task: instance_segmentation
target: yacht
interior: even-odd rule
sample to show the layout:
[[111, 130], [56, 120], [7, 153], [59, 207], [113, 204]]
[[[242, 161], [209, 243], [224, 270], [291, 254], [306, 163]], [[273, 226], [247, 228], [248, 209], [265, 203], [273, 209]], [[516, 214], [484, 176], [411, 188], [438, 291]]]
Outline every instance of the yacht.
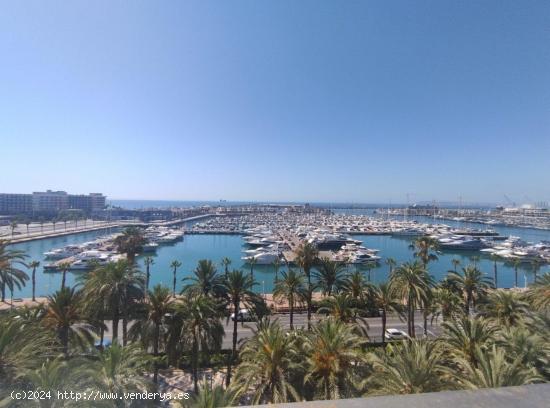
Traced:
[[159, 246], [158, 243], [154, 242], [148, 242], [142, 246], [142, 252], [146, 253], [149, 252], [155, 252]]
[[70, 269], [75, 270], [86, 270], [91, 268], [95, 266], [101, 266], [107, 264], [111, 259], [111, 254], [106, 252], [95, 250], [87, 250], [89, 251], [84, 251], [76, 256], [76, 261], [72, 263]]
[[275, 260], [279, 259], [279, 253], [277, 252], [266, 252], [255, 255], [240, 258], [248, 263], [252, 257], [255, 261], [255, 263], [261, 265], [265, 265], [272, 264]]
[[45, 258], [51, 260], [58, 260], [70, 257], [82, 252], [83, 249], [79, 246], [75, 245], [68, 245], [62, 248], [54, 249], [44, 253]]

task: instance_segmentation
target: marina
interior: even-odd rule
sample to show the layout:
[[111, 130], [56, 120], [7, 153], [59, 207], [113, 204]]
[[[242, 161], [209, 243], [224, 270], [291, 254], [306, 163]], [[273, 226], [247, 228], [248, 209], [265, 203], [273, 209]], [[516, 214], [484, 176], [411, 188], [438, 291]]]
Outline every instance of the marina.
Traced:
[[[494, 226], [490, 232], [476, 229], [475, 224], [435, 221], [430, 217], [404, 221], [400, 219], [389, 220], [373, 215], [371, 210], [365, 214], [330, 214], [325, 212], [312, 214], [284, 214], [278, 213], [231, 216], [212, 216], [186, 222], [182, 226], [184, 233], [183, 240], [169, 238], [169, 229], [163, 230], [158, 240], [171, 242], [152, 242], [137, 259], [138, 265], [144, 270], [144, 256], [151, 256], [155, 262], [150, 266], [152, 283], [170, 284], [172, 271], [170, 265], [173, 260], [179, 260], [182, 264], [178, 271], [178, 288], [183, 287], [182, 279], [191, 275], [200, 259], [211, 259], [222, 271], [221, 258], [228, 257], [231, 261], [230, 268], [250, 270], [249, 256], [260, 257], [252, 267], [257, 281], [256, 292], [272, 293], [275, 270], [272, 264], [275, 259], [281, 259], [281, 271], [294, 262], [293, 252], [302, 240], [307, 239], [320, 245], [321, 240], [331, 236], [341, 247], [321, 250], [321, 256], [346, 263], [348, 270], [363, 270], [375, 283], [387, 280], [389, 269], [385, 262], [390, 257], [399, 263], [412, 260], [413, 252], [408, 248], [413, 239], [425, 233], [438, 236], [442, 239], [456, 237], [458, 241], [468, 236], [475, 237], [474, 242], [488, 242], [487, 248], [477, 249], [458, 243], [446, 245], [444, 241], [436, 262], [430, 263], [429, 271], [437, 279], [441, 279], [453, 268], [452, 259], [458, 259], [463, 267], [475, 260], [479, 268], [489, 276], [493, 273], [495, 257], [491, 257], [491, 249], [498, 251], [514, 248], [511, 253], [501, 252], [496, 254], [499, 274], [498, 285], [502, 287], [513, 287], [515, 268], [512, 261], [514, 257], [524, 258], [525, 262], [518, 266], [519, 286], [523, 287], [533, 280], [532, 253], [530, 246], [535, 246], [538, 254], [547, 254], [548, 250], [543, 242], [550, 239], [548, 231]], [[61, 281], [61, 273], [52, 273], [45, 266], [57, 260], [47, 259], [47, 253], [64, 248], [79, 247], [90, 242], [105, 242], [105, 231], [91, 231], [76, 234], [19, 243], [11, 246], [29, 253], [29, 260], [38, 260], [41, 264], [37, 271], [37, 296], [48, 296], [58, 289]], [[78, 265], [67, 273], [67, 282], [74, 285], [87, 268], [77, 269]], [[364, 262], [351, 262], [350, 254], [367, 254], [374, 259]], [[25, 298], [30, 296], [31, 289], [28, 285], [14, 292], [14, 298]], [[541, 273], [545, 271], [547, 257], [541, 260]], [[110, 238], [121, 231], [112, 229]], [[277, 235], [271, 238], [267, 238], [276, 231]], [[341, 251], [347, 252], [347, 257], [342, 256]], [[150, 233], [159, 227], [152, 227]], [[118, 256], [114, 251], [111, 256]], [[330, 240], [324, 244], [331, 245]]]

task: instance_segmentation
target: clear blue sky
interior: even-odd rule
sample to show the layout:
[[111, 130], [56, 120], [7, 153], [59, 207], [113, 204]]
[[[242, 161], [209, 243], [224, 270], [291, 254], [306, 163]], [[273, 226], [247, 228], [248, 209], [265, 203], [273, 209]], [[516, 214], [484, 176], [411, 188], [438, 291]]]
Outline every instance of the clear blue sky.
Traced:
[[408, 192], [411, 200], [452, 200], [502, 202], [504, 193], [516, 201], [550, 200], [550, 1], [535, 1], [278, 1], [14, 1], [3, 1], [0, 16], [0, 191], [25, 192], [50, 188], [78, 192], [102, 191], [111, 198], [164, 199], [290, 200], [376, 202], [404, 202]]

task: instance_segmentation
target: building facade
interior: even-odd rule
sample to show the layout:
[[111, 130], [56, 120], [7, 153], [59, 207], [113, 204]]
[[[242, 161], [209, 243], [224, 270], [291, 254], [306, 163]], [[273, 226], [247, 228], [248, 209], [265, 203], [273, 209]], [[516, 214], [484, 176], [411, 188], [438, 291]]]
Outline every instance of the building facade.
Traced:
[[106, 203], [106, 197], [100, 193], [93, 193], [86, 195], [71, 195], [64, 191], [54, 191], [48, 190], [44, 192], [34, 192], [31, 194], [18, 194], [0, 193], [0, 215], [34, 215], [43, 214], [54, 215], [62, 211], [69, 210], [80, 210], [89, 215], [104, 208]]

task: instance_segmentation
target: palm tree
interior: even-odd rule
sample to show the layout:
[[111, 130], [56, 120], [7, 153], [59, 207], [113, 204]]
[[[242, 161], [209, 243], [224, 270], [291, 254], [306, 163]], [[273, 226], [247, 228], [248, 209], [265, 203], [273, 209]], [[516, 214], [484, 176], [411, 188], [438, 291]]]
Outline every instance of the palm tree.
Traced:
[[35, 260], [36, 261], [31, 261], [28, 266], [28, 267], [32, 269], [32, 300], [33, 302], [36, 301], [35, 295], [36, 281], [35, 276], [36, 278], [36, 269], [40, 266], [40, 262]]
[[440, 316], [442, 316], [444, 322], [456, 315], [462, 311], [461, 298], [455, 293], [450, 289], [445, 287], [439, 286], [432, 291], [433, 295], [433, 304], [435, 307], [435, 311], [433, 315], [436, 319]]
[[451, 261], [453, 266], [453, 271], [456, 272], [457, 272], [457, 268], [461, 263], [461, 261], [459, 259], [455, 258], [454, 257]]
[[494, 254], [490, 254], [492, 255], [490, 256], [493, 261], [493, 288], [495, 288], [495, 290], [498, 286], [498, 273], [497, 264], [498, 256]]
[[507, 326], [514, 326], [522, 322], [528, 313], [528, 305], [522, 298], [520, 294], [511, 291], [499, 289], [491, 292], [480, 306], [481, 312], [483, 316], [493, 321], [498, 325]]
[[300, 244], [296, 251], [296, 258], [295, 262], [301, 267], [304, 272], [307, 278], [308, 285], [307, 290], [308, 296], [306, 300], [307, 306], [308, 329], [312, 328], [311, 327], [312, 296], [313, 288], [311, 278], [311, 268], [317, 263], [319, 252], [313, 244], [308, 242]]
[[18, 221], [15, 219], [10, 222], [11, 236], [13, 239], [15, 229], [16, 229], [18, 225]]
[[278, 321], [271, 321], [267, 319], [262, 319], [253, 330], [253, 336], [247, 340], [241, 351], [241, 362], [237, 369], [235, 377], [235, 388], [239, 394], [252, 392], [252, 404], [269, 403], [281, 403], [288, 402], [292, 396], [293, 400], [299, 401], [299, 395], [289, 379], [290, 373], [296, 366], [292, 350], [292, 337], [286, 335]]
[[[228, 303], [232, 306], [234, 315], [236, 317], [240, 310], [241, 304], [248, 304], [258, 296], [252, 291], [255, 284], [254, 280], [248, 275], [239, 270], [233, 270], [227, 274], [223, 282], [223, 291], [228, 299]], [[235, 318], [233, 322], [232, 349], [232, 353], [228, 365], [228, 370], [226, 378], [226, 385], [229, 385], [231, 380], [231, 372], [232, 364], [236, 362], [237, 353], [236, 349], [237, 345], [237, 329], [238, 319]]]
[[319, 271], [316, 273], [317, 283], [325, 296], [331, 296], [334, 292], [338, 292], [342, 287], [344, 283], [344, 279], [343, 274], [344, 266], [341, 264], [333, 261], [328, 258], [323, 258], [320, 260]]
[[[143, 392], [152, 388], [150, 383], [144, 375], [148, 371], [151, 361], [150, 357], [140, 348], [138, 344], [133, 344], [125, 347], [121, 346], [115, 341], [112, 345], [100, 352], [97, 361], [90, 365], [87, 372], [94, 384], [94, 388], [99, 389], [104, 392], [117, 393], [120, 395], [130, 392]], [[127, 406], [122, 402], [116, 401], [114, 406]]]
[[533, 259], [531, 263], [531, 265], [533, 272], [534, 277], [533, 281], [536, 282], [537, 280], [537, 275], [538, 271], [540, 268], [540, 260], [536, 259]]
[[550, 273], [546, 273], [539, 277], [534, 283], [530, 285], [526, 295], [526, 297], [529, 302], [536, 311], [546, 312], [550, 310]]
[[28, 237], [29, 233], [29, 225], [31, 224], [31, 220], [27, 219], [24, 222], [26, 226], [26, 234]]
[[278, 278], [278, 275], [281, 264], [280, 258], [278, 256], [273, 262], [272, 264], [275, 271], [275, 280], [273, 281], [277, 282]]
[[393, 272], [393, 270], [397, 264], [396, 260], [393, 258], [391, 257], [387, 257], [385, 261], [385, 264], [388, 265], [389, 269], [389, 274], [390, 276]]
[[3, 303], [5, 300], [5, 289], [8, 288], [13, 292], [14, 287], [20, 288], [25, 285], [25, 283], [28, 279], [28, 275], [17, 266], [25, 266], [24, 261], [26, 257], [25, 253], [22, 251], [8, 248], [8, 244], [6, 241], [0, 240], [0, 278], [1, 300]]
[[250, 275], [253, 280], [254, 278], [254, 274], [253, 269], [254, 271], [254, 266], [256, 265], [257, 261], [255, 257], [251, 256], [247, 258], [247, 262], [250, 266]]
[[369, 295], [373, 300], [376, 307], [381, 311], [382, 327], [382, 344], [385, 344], [385, 338], [387, 318], [387, 314], [390, 312], [395, 312], [401, 315], [402, 313], [402, 305], [395, 299], [394, 292], [389, 283], [379, 283], [381, 284], [370, 286]]
[[188, 350], [191, 361], [194, 384], [194, 391], [198, 393], [198, 384], [199, 374], [198, 369], [200, 352], [216, 352], [220, 350], [222, 339], [224, 335], [224, 329], [220, 319], [219, 306], [214, 299], [203, 294], [197, 294], [187, 293], [176, 305], [175, 318], [181, 322], [181, 330], [177, 335], [184, 349]]
[[471, 262], [472, 262], [474, 267], [477, 267], [477, 263], [480, 261], [480, 257], [476, 255], [474, 255], [469, 258]]
[[118, 325], [121, 318], [123, 322], [123, 345], [126, 345], [128, 313], [130, 306], [144, 297], [144, 284], [145, 279], [142, 273], [137, 270], [134, 265], [125, 260], [121, 260], [117, 262], [111, 262], [104, 266], [99, 267], [89, 272], [84, 279], [84, 294], [87, 304], [100, 301], [104, 306], [105, 310], [110, 312], [112, 323], [112, 337], [114, 343], [118, 338]]
[[405, 263], [396, 269], [390, 279], [390, 284], [395, 296], [405, 300], [406, 304], [407, 312], [408, 332], [409, 336], [414, 337], [415, 333], [414, 314], [416, 306], [423, 303], [429, 295], [430, 288], [434, 285], [433, 278], [426, 271], [422, 264], [417, 261], [413, 263]]
[[220, 385], [213, 385], [204, 378], [199, 387], [199, 390], [197, 394], [193, 394], [189, 400], [181, 400], [179, 401], [182, 407], [187, 408], [211, 408], [228, 407], [233, 406], [236, 400], [236, 396], [234, 390], [225, 389]]
[[358, 308], [364, 304], [369, 286], [362, 271], [356, 270], [349, 274], [345, 279], [343, 285], [344, 289], [354, 300]]
[[445, 344], [452, 351], [453, 355], [461, 357], [469, 361], [472, 365], [477, 366], [476, 348], [485, 348], [489, 345], [494, 342], [495, 337], [496, 328], [490, 325], [485, 319], [479, 318], [473, 318], [468, 316], [464, 316], [459, 319], [447, 321], [442, 324], [445, 331], [444, 337]]
[[229, 267], [231, 264], [231, 259], [227, 257], [223, 257], [225, 258], [222, 258], [221, 264], [224, 269], [225, 276], [226, 275], [227, 275], [229, 271]]
[[362, 347], [368, 342], [367, 337], [360, 335], [355, 324], [347, 324], [332, 318], [328, 318], [319, 322], [306, 337], [303, 345], [306, 358], [306, 374], [303, 382], [312, 384], [322, 399], [336, 399], [350, 396], [354, 381], [352, 368], [363, 359]]
[[390, 344], [388, 353], [380, 352], [373, 355], [372, 362], [374, 372], [366, 381], [366, 385], [373, 390], [369, 394], [379, 395], [400, 394], [412, 394], [439, 391], [446, 388], [449, 384], [445, 377], [445, 368], [441, 345], [436, 342], [425, 340], [413, 340], [394, 346]]
[[170, 265], [170, 266], [173, 270], [173, 290], [172, 295], [175, 299], [176, 293], [176, 282], [177, 278], [176, 274], [177, 268], [178, 268], [183, 264], [177, 260], [174, 260]]
[[520, 326], [518, 327], [510, 327], [499, 331], [499, 337], [496, 343], [505, 349], [509, 360], [513, 361], [517, 358], [520, 358], [524, 367], [534, 368], [547, 379], [550, 377], [550, 345], [547, 340], [546, 336], [534, 333], [525, 327]]
[[194, 277], [184, 278], [184, 281], [189, 279], [192, 283], [185, 285], [181, 293], [189, 292], [193, 294], [201, 294], [209, 296], [219, 297], [223, 292], [223, 279], [218, 275], [214, 263], [210, 260], [203, 259], [198, 261], [197, 268], [193, 271]]
[[124, 230], [122, 234], [116, 238], [114, 242], [117, 247], [118, 252], [121, 253], [126, 254], [128, 262], [132, 265], [134, 263], [136, 254], [142, 251], [142, 248], [146, 241], [141, 229], [134, 227], [129, 227]]
[[[366, 321], [358, 316], [360, 310], [355, 305], [354, 299], [344, 292], [325, 299], [322, 302], [322, 306], [319, 308], [318, 313], [323, 314], [327, 314], [336, 320], [346, 323], [355, 323], [359, 320], [364, 326], [368, 325]], [[364, 333], [366, 336], [366, 331]]]
[[468, 266], [462, 269], [462, 274], [453, 272], [448, 273], [449, 280], [462, 292], [464, 299], [465, 313], [469, 314], [471, 305], [475, 309], [476, 303], [485, 295], [487, 290], [490, 286], [491, 280], [483, 275], [483, 274], [476, 266]]
[[493, 345], [489, 350], [476, 349], [475, 354], [478, 364], [474, 366], [466, 360], [458, 360], [462, 370], [453, 370], [454, 377], [462, 387], [469, 389], [488, 388], [495, 388], [509, 386], [518, 386], [528, 384], [539, 381], [542, 379], [533, 369], [526, 368], [522, 363], [521, 358], [517, 358], [511, 361], [507, 358], [506, 351]]
[[66, 286], [66, 277], [67, 271], [69, 271], [71, 267], [71, 263], [67, 262], [63, 262], [59, 264], [58, 264], [57, 268], [62, 272], [61, 289], [64, 289]]
[[427, 266], [430, 261], [438, 260], [437, 255], [430, 251], [437, 251], [439, 247], [439, 243], [436, 239], [427, 236], [423, 236], [416, 239], [409, 246], [410, 250], [415, 250], [413, 256], [420, 259], [425, 269], [427, 269]]
[[148, 256], [144, 258], [144, 264], [146, 268], [145, 283], [145, 293], [148, 294], [150, 281], [150, 267], [154, 264], [154, 260], [152, 256]]
[[[68, 361], [63, 358], [59, 358], [50, 359], [44, 362], [39, 368], [31, 370], [26, 370], [23, 375], [25, 381], [35, 389], [41, 391], [53, 391], [70, 388], [73, 385], [79, 384], [74, 377], [76, 372], [75, 367], [71, 367], [71, 360]], [[40, 404], [37, 406], [46, 406], [41, 404]], [[47, 404], [47, 406], [56, 406]]]
[[[149, 293], [147, 297], [148, 301], [144, 304], [146, 312], [144, 318], [135, 323], [130, 331], [131, 338], [140, 336], [145, 350], [152, 344], [153, 356], [158, 359], [161, 339], [167, 331], [167, 323], [166, 318], [174, 312], [175, 306], [174, 301], [171, 297], [169, 288], [161, 285], [156, 285]], [[157, 384], [158, 378], [158, 364], [156, 360], [154, 362], [154, 373], [153, 382]], [[149, 332], [151, 335], [149, 339]]]
[[514, 287], [518, 288], [518, 269], [520, 266], [522, 262], [523, 261], [519, 258], [515, 258], [512, 260], [512, 264], [514, 268], [514, 272], [515, 278], [514, 283]]
[[288, 301], [290, 316], [290, 330], [294, 329], [293, 323], [294, 309], [297, 302], [299, 303], [306, 298], [306, 294], [304, 282], [304, 276], [293, 269], [290, 269], [281, 273], [281, 279], [276, 282], [274, 287], [273, 296], [275, 299], [286, 300]]
[[52, 222], [53, 230], [55, 233], [56, 229], [56, 225], [58, 221], [57, 219], [52, 219], [51, 223]]
[[82, 294], [74, 288], [64, 287], [49, 297], [43, 322], [46, 327], [54, 330], [58, 337], [65, 357], [69, 356], [69, 340], [74, 341], [82, 348], [93, 344], [93, 333], [97, 331], [97, 328], [90, 324], [84, 316], [82, 312]]

